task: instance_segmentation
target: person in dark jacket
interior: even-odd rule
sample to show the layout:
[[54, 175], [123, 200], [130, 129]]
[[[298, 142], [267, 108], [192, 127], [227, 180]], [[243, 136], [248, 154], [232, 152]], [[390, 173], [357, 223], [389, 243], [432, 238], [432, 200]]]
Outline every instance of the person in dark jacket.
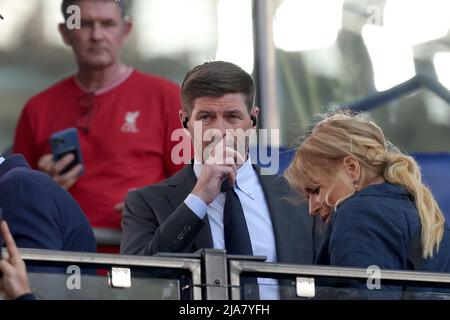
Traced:
[[385, 140], [382, 130], [374, 123], [365, 119], [363, 115], [343, 111], [330, 115], [326, 115], [305, 135], [293, 161], [285, 173], [290, 185], [302, 192], [308, 198], [310, 215], [318, 215], [330, 225], [315, 263], [325, 265], [366, 268], [375, 265], [381, 269], [414, 270], [437, 272], [450, 272], [450, 230], [440, 209], [429, 189], [422, 183], [420, 169], [413, 158], [399, 152], [397, 148]]
[[96, 241], [92, 230], [82, 210], [72, 197], [46, 174], [31, 169], [22, 155], [13, 155], [5, 159], [0, 157], [0, 207], [3, 213], [3, 219], [7, 221], [18, 247], [27, 248], [87, 252], [96, 252]]

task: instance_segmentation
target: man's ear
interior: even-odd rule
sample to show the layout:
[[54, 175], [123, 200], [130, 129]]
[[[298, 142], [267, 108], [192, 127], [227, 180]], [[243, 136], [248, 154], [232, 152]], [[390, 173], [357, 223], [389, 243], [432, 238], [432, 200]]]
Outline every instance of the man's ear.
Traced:
[[124, 22], [123, 38], [122, 42], [125, 43], [128, 39], [130, 35], [133, 28], [133, 22], [131, 20], [127, 19], [125, 19]]
[[184, 121], [186, 117], [186, 112], [184, 110], [180, 110], [179, 112], [179, 116], [180, 122], [182, 126], [183, 128], [184, 126]]
[[188, 121], [189, 123], [189, 118], [187, 114], [184, 110], [180, 110], [179, 112], [179, 116], [181, 124], [184, 129], [186, 133], [186, 134], [190, 135]]
[[353, 156], [349, 155], [344, 158], [343, 162], [343, 166], [345, 171], [351, 180], [355, 181], [359, 181], [361, 177], [361, 167], [359, 161]]
[[69, 32], [70, 32], [67, 28], [65, 23], [61, 23], [58, 25], [58, 29], [63, 41], [67, 46], [71, 46], [71, 44]]
[[258, 122], [257, 119], [258, 119], [259, 109], [259, 108], [255, 106], [251, 109], [250, 113], [250, 117], [252, 121], [252, 127], [256, 127]]
[[256, 117], [257, 118], [258, 118], [259, 112], [260, 111], [259, 107], [255, 106], [253, 107], [252, 108], [250, 114]]

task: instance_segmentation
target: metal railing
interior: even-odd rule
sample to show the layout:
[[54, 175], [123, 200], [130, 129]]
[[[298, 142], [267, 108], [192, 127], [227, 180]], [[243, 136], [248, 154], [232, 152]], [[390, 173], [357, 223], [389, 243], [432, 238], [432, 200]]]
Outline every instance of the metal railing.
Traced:
[[[109, 290], [116, 290], [122, 299], [127, 299], [127, 288], [132, 288], [131, 284], [133, 279], [133, 286], [140, 285], [139, 292], [144, 292], [156, 283], [164, 294], [178, 298], [182, 296], [181, 290], [190, 290], [190, 299], [201, 300], [202, 296], [201, 282], [202, 284], [201, 261], [198, 254], [181, 258], [157, 256], [131, 256], [111, 254], [101, 254], [33, 249], [20, 249], [22, 257], [27, 265], [32, 287], [38, 291], [50, 292], [52, 285], [58, 282], [61, 292], [76, 291], [83, 288], [76, 288], [76, 280], [73, 287], [66, 286], [72, 279], [74, 275], [73, 271], [78, 269], [79, 283], [83, 281], [89, 288], [83, 293], [93, 289], [93, 286], [102, 286], [106, 287], [96, 293], [101, 300], [103, 294]], [[187, 274], [188, 285], [180, 283], [180, 276]], [[74, 295], [67, 295], [68, 297], [73, 296], [80, 300], [90, 297], [82, 294]], [[178, 284], [175, 290], [179, 293], [175, 295], [168, 293], [169, 286], [173, 291], [176, 282]], [[7, 251], [3, 248], [3, 254], [7, 257]], [[133, 299], [136, 299], [136, 293], [134, 293]], [[172, 273], [162, 271], [174, 271]], [[56, 298], [52, 294], [50, 298]], [[44, 278], [46, 282], [40, 280]], [[109, 294], [107, 298], [113, 296]]]
[[[320, 292], [334, 293], [339, 292], [342, 283], [349, 283], [353, 294], [351, 298], [362, 299], [367, 298], [366, 293], [359, 284], [364, 283], [373, 275], [367, 269], [273, 263], [264, 263], [265, 257], [227, 255], [224, 250], [205, 249], [193, 254], [162, 253], [155, 256], [130, 256], [111, 254], [102, 254], [26, 249], [19, 249], [28, 268], [33, 291], [39, 298], [50, 299], [139, 299], [240, 300], [246, 297], [242, 295], [247, 292], [242, 277], [267, 278], [276, 278], [281, 298], [309, 298], [320, 299]], [[450, 273], [442, 273], [384, 270], [379, 270], [377, 276], [386, 288], [395, 288], [375, 297], [381, 299], [413, 299], [417, 298], [438, 299], [450, 299]], [[394, 297], [392, 293], [406, 289], [413, 292], [407, 288], [419, 288], [420, 294], [425, 291], [426, 295], [398, 295]], [[78, 267], [79, 273], [78, 288], [74, 272]], [[295, 294], [289, 297], [281, 295], [283, 290]], [[264, 286], [260, 284], [257, 289], [263, 290]], [[3, 248], [3, 254], [7, 257], [7, 252]], [[84, 289], [78, 292], [74, 289]]]
[[[345, 280], [352, 280], [356, 279], [367, 280], [373, 276], [377, 269], [371, 269], [319, 266], [285, 264], [275, 263], [266, 263], [251, 261], [229, 259], [229, 273], [231, 292], [230, 296], [232, 300], [241, 300], [241, 276], [249, 274], [255, 277], [270, 277], [289, 276], [297, 278], [296, 290], [299, 297], [299, 277], [303, 280], [307, 279], [330, 278]], [[422, 287], [430, 286], [437, 284], [445, 288], [445, 299], [450, 299], [450, 273], [421, 272], [413, 271], [380, 270], [376, 275], [377, 279], [389, 283], [395, 282], [403, 287], [411, 286]], [[377, 298], [384, 298], [380, 294]], [[356, 290], [361, 290], [356, 286]]]
[[94, 235], [98, 246], [120, 246], [121, 238], [122, 234], [121, 230], [116, 229], [104, 228], [93, 228]]

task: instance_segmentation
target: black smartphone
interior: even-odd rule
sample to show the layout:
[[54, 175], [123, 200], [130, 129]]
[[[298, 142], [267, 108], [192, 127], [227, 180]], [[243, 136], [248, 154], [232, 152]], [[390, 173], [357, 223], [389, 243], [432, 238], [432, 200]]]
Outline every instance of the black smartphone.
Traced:
[[[60, 174], [63, 174], [69, 171], [78, 164], [83, 164], [83, 161], [80, 143], [79, 142], [78, 133], [76, 128], [69, 128], [64, 130], [53, 133], [50, 138], [50, 142], [54, 161], [58, 161], [66, 155], [70, 153], [74, 154], [74, 160], [63, 169]], [[80, 175], [84, 173], [81, 171]]]

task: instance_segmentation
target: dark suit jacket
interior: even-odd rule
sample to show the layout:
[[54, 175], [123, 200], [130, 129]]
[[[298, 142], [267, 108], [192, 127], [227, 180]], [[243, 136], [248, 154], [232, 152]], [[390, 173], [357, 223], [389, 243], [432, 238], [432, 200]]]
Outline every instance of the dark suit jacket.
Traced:
[[96, 245], [93, 232], [82, 210], [70, 195], [45, 174], [31, 169], [24, 158], [20, 155], [11, 155], [0, 166], [0, 206], [3, 210], [3, 217], [7, 222], [18, 247], [44, 249], [90, 252], [96, 252]]
[[[158, 184], [149, 186], [130, 192], [126, 199], [122, 222], [123, 231], [121, 245], [121, 253], [126, 254], [151, 255], [161, 252], [180, 252], [191, 253], [203, 248], [213, 248], [213, 243], [208, 216], [202, 220], [184, 204], [184, 200], [193, 189], [197, 179], [191, 165], [188, 165], [177, 174]], [[294, 194], [283, 177], [263, 175], [258, 174], [266, 199], [272, 222], [276, 244], [276, 249], [278, 262], [304, 264], [313, 264], [315, 249], [319, 249], [321, 241], [321, 234], [315, 233], [314, 219], [309, 216], [305, 207], [294, 206], [288, 199], [296, 199], [298, 195]], [[260, 168], [255, 167], [258, 173]]]

